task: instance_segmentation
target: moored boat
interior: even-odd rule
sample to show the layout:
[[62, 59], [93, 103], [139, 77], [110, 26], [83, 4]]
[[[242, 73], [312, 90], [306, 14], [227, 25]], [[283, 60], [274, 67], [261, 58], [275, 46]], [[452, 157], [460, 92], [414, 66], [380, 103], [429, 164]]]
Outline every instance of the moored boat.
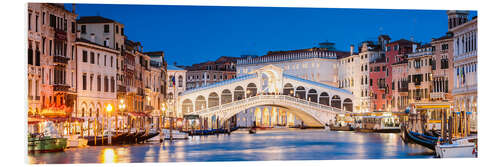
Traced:
[[63, 137], [67, 139], [67, 146], [68, 148], [75, 147], [83, 147], [87, 146], [88, 142], [88, 139], [83, 138], [79, 138], [78, 135], [68, 135], [68, 136]]
[[[177, 131], [179, 130], [172, 130], [172, 140], [183, 140], [188, 139], [188, 133]], [[171, 137], [170, 130], [166, 129], [163, 129], [163, 133], [165, 137], [164, 136], [164, 140], [170, 140], [170, 135]]]
[[330, 129], [332, 131], [352, 131], [355, 129], [349, 126], [331, 126]]
[[30, 137], [28, 140], [28, 152], [32, 153], [43, 152], [53, 152], [64, 151], [67, 145], [67, 139], [65, 138], [59, 138], [47, 136], [39, 136], [37, 137]]
[[53, 152], [64, 151], [64, 150], [67, 146], [67, 139], [63, 137], [61, 137], [55, 127], [54, 123], [52, 121], [48, 121], [44, 122], [44, 127], [45, 127], [42, 134], [30, 134], [28, 137], [28, 152], [32, 153], [41, 152]]
[[442, 158], [468, 158], [466, 157], [472, 158], [477, 156], [477, 153], [475, 149], [475, 143], [471, 142], [470, 143], [470, 139], [464, 138], [465, 139], [460, 139], [452, 141], [452, 144], [446, 143], [442, 144], [438, 142], [435, 146], [435, 148], [436, 156]]

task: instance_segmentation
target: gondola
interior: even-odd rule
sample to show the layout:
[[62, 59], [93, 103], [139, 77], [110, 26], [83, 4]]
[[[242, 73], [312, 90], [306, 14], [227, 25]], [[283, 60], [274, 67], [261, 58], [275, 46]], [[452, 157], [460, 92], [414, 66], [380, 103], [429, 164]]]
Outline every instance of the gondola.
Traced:
[[352, 131], [355, 129], [349, 126], [339, 126], [341, 127], [337, 126], [331, 126], [330, 129], [332, 131]]
[[153, 132], [155, 133], [150, 133], [142, 135], [143, 136], [138, 137], [137, 142], [137, 143], [141, 143], [153, 137], [154, 137], [160, 133], [158, 132]]
[[[432, 150], [435, 150], [435, 146], [437, 143], [438, 138], [433, 136], [430, 136], [411, 131], [405, 128], [403, 128], [405, 133], [406, 138], [412, 142], [413, 142], [428, 148]], [[442, 138], [441, 141], [443, 140]]]

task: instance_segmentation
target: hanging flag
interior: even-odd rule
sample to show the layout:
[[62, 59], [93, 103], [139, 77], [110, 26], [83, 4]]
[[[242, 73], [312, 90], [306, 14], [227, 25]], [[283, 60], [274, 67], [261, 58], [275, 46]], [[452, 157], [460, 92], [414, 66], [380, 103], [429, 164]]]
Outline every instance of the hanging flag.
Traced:
[[172, 83], [175, 88], [175, 76], [173, 76], [171, 80]]

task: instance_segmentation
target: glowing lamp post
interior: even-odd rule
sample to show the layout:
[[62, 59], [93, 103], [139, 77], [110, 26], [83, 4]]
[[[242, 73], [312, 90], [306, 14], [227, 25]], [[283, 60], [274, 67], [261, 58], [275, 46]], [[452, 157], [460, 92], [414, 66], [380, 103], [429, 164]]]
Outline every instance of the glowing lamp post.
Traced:
[[[124, 100], [122, 99], [120, 99], [119, 103], [120, 103], [118, 107], [120, 112], [121, 112], [121, 113], [123, 117], [123, 113], [126, 107], [125, 103], [124, 105]], [[122, 124], [120, 128], [121, 130], [124, 126], [124, 120], [122, 120], [121, 124], [122, 122]]]
[[107, 123], [108, 135], [107, 134], [108, 138], [108, 144], [111, 144], [112, 143], [111, 139], [112, 140], [110, 133], [111, 133], [110, 130], [109, 121], [109, 117], [108, 115], [112, 112], [113, 106], [112, 108], [111, 104], [108, 104], [106, 108], [107, 113], [106, 115], [107, 119]]

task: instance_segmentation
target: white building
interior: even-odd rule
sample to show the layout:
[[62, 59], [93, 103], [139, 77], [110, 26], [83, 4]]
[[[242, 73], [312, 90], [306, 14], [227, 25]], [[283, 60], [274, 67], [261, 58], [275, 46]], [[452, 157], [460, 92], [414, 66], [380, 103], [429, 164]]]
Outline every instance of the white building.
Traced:
[[461, 19], [461, 22], [453, 21], [453, 18], [464, 18], [455, 15], [466, 15], [468, 12], [460, 11], [448, 11], [448, 13], [451, 23], [450, 31], [453, 32], [453, 44], [454, 51], [453, 55], [454, 71], [454, 86], [452, 92], [454, 103], [454, 109], [457, 113], [463, 111], [472, 113], [472, 121], [471, 130], [476, 132], [477, 119], [476, 121], [477, 109], [477, 17], [469, 21]]
[[78, 30], [80, 33], [80, 37], [86, 39], [90, 40], [99, 45], [117, 50], [121, 50], [125, 49], [124, 46], [125, 37], [124, 32], [124, 25], [120, 23], [110, 19], [99, 16], [81, 16], [77, 21], [78, 26]]
[[360, 54], [354, 54], [344, 58], [339, 59], [339, 67], [338, 71], [339, 81], [339, 88], [343, 88], [352, 92], [356, 98], [354, 100], [355, 105], [354, 107], [354, 111], [359, 112], [361, 107], [360, 105], [366, 103], [361, 101], [361, 98], [365, 97], [364, 99], [369, 102], [369, 96], [367, 97], [364, 96], [365, 92], [369, 92], [369, 85], [364, 82], [369, 80], [369, 70], [365, 70], [364, 67], [369, 65], [368, 61], [362, 61]]
[[[253, 71], [268, 65], [273, 65], [283, 69], [283, 73], [305, 79], [337, 87], [339, 87], [339, 73], [340, 59], [352, 55], [352, 53], [348, 52], [336, 51], [334, 48], [334, 43], [324, 42], [319, 44], [319, 48], [302, 49], [300, 50], [268, 52], [268, 54], [263, 56], [247, 56], [247, 57], [237, 61], [236, 71], [238, 76], [243, 76]], [[266, 127], [271, 126], [298, 126], [303, 122], [294, 115], [286, 111], [286, 109], [277, 107], [264, 106], [249, 109], [236, 115], [237, 126], [248, 127], [253, 125], [253, 121], [255, 121], [256, 126]], [[275, 92], [272, 90], [264, 90], [264, 93], [270, 93]], [[316, 92], [307, 92], [307, 94], [316, 94]]]
[[[284, 69], [284, 73], [305, 79], [338, 87], [338, 58], [349, 56], [350, 52], [345, 52], [330, 50], [326, 48], [310, 48], [312, 49], [307, 49], [288, 51], [284, 51], [270, 52], [266, 55], [257, 57], [248, 56], [242, 60], [238, 60], [236, 68], [237, 72], [237, 76], [241, 76], [247, 74], [252, 71], [271, 64]], [[325, 42], [324, 44], [329, 44], [333, 45], [333, 43]]]
[[[90, 127], [94, 126], [87, 124], [96, 120], [102, 123], [106, 118], [106, 108], [108, 104], [112, 106], [117, 106], [116, 97], [116, 82], [117, 66], [116, 61], [117, 57], [120, 53], [119, 51], [100, 45], [88, 40], [79, 38], [76, 43], [77, 63], [78, 68], [76, 73], [77, 77], [76, 82], [78, 95], [77, 102], [78, 111], [73, 116], [86, 119], [84, 127]], [[112, 116], [116, 113], [109, 113], [109, 116]]]
[[[178, 103], [178, 96], [183, 92], [186, 90], [186, 76], [187, 70], [185, 70], [174, 65], [167, 65], [167, 105], [170, 106], [179, 106], [175, 103]], [[183, 113], [175, 113], [175, 117], [179, 118], [183, 118]], [[168, 107], [168, 112], [172, 112], [177, 111], [172, 107]], [[174, 77], [175, 77], [175, 85], [174, 87], [174, 82], [172, 82]]]

